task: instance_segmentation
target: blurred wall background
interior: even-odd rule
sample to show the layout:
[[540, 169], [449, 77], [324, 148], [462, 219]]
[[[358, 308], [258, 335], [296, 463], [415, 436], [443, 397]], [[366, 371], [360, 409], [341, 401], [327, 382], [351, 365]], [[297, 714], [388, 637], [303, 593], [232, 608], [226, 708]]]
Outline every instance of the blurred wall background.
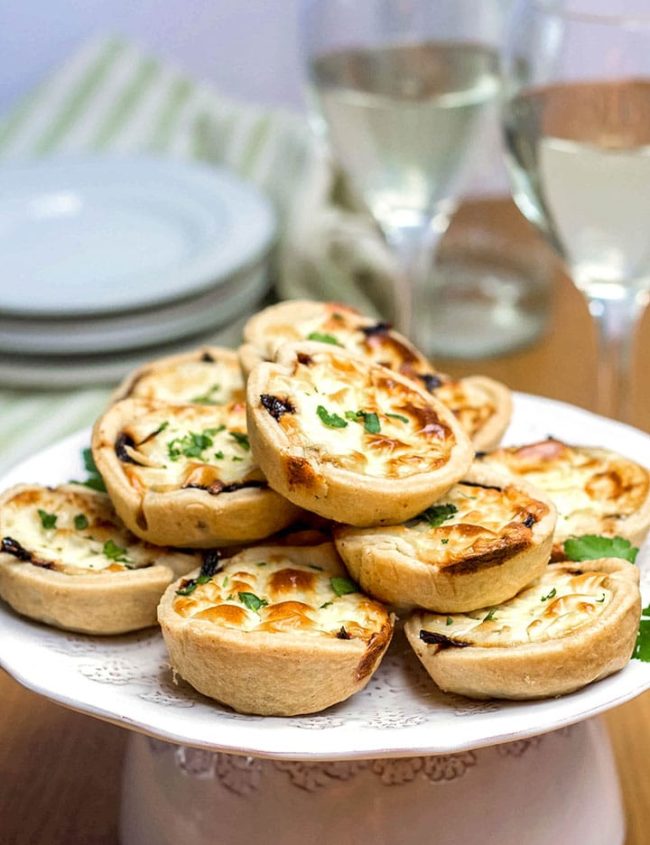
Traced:
[[245, 99], [300, 108], [302, 104], [300, 63], [297, 42], [297, 0], [0, 0], [0, 113], [36, 84], [80, 43], [94, 34], [122, 34], [145, 45], [162, 57], [169, 58], [195, 76], [209, 80], [225, 93]]

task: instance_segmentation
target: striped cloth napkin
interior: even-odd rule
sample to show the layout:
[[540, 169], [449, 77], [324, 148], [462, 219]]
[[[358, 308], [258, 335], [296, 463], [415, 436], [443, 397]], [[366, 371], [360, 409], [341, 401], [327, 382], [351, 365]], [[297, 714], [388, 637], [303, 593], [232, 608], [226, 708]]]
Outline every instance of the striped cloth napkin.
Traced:
[[[344, 300], [369, 312], [390, 313], [391, 263], [387, 251], [370, 222], [347, 196], [321, 145], [310, 134], [303, 117], [279, 110], [269, 110], [228, 100], [206, 84], [195, 82], [172, 66], [117, 38], [100, 38], [86, 44], [8, 114], [0, 124], [0, 157], [9, 167], [12, 160], [39, 156], [102, 152], [115, 155], [145, 153], [199, 159], [224, 165], [258, 186], [272, 198], [279, 216], [281, 236], [273, 267], [279, 296]], [[106, 389], [85, 389], [65, 392], [29, 392], [0, 390], [0, 472], [27, 454], [92, 421], [106, 402]]]

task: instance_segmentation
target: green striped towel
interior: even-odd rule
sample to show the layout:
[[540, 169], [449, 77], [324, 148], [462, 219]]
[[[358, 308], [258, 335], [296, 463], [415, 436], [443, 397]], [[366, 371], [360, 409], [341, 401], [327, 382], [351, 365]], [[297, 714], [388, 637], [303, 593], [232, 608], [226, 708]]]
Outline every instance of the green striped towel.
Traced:
[[[227, 99], [206, 84], [195, 82], [172, 66], [117, 38], [100, 38], [86, 44], [8, 114], [0, 124], [0, 156], [7, 164], [19, 158], [93, 151], [114, 154], [150, 153], [203, 160], [228, 166], [271, 196], [279, 216], [281, 236], [274, 267], [280, 297], [306, 297], [344, 300], [368, 311], [389, 312], [391, 263], [386, 250], [368, 218], [343, 199], [344, 194], [324, 150], [310, 134], [303, 117], [279, 110], [267, 110]], [[106, 401], [106, 389], [84, 389], [70, 392], [28, 393], [0, 389], [0, 472], [26, 454], [93, 420]]]

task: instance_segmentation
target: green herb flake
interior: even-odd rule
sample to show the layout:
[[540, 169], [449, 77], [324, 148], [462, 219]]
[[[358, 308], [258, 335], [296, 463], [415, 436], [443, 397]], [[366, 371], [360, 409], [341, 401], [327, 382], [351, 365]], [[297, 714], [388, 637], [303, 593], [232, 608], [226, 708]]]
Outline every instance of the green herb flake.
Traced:
[[596, 603], [604, 603], [606, 598], [606, 594], [604, 593], [603, 593], [601, 598], [597, 600], [596, 599]]
[[88, 528], [89, 522], [85, 514], [80, 513], [74, 516], [74, 525], [76, 530], [81, 531]]
[[312, 331], [307, 337], [307, 341], [308, 340], [324, 343], [341, 347], [343, 345], [333, 335], [316, 331]]
[[89, 473], [89, 477], [83, 481], [73, 480], [70, 483], [78, 484], [103, 493], [107, 492], [105, 484], [97, 468], [93, 458], [91, 448], [86, 448], [82, 450], [82, 457], [85, 469]]
[[248, 435], [245, 433], [234, 431], [230, 431], [229, 436], [236, 441], [239, 446], [246, 451], [250, 451], [250, 444]]
[[236, 462], [242, 462], [244, 459], [240, 456], [232, 456], [231, 461]]
[[446, 619], [446, 625], [449, 626], [453, 624], [453, 620], [452, 617], [448, 616]]
[[633, 654], [633, 658], [650, 663], [650, 605], [642, 610], [638, 634]]
[[430, 527], [438, 527], [443, 524], [446, 520], [450, 519], [456, 514], [458, 510], [456, 506], [450, 503], [439, 505], [434, 505], [428, 508], [418, 516], [418, 520], [423, 520], [428, 522]]
[[126, 548], [118, 546], [111, 538], [104, 543], [102, 552], [106, 558], [115, 562], [128, 563], [128, 559], [126, 555]]
[[605, 537], [597, 535], [585, 535], [578, 537], [570, 538], [564, 542], [564, 551], [568, 560], [579, 562], [611, 557], [623, 559], [634, 565], [638, 552], [638, 548], [632, 545], [630, 541], [620, 537]]
[[224, 452], [220, 450], [214, 453], [214, 458], [217, 460], [223, 460], [224, 458]]
[[552, 588], [549, 593], [541, 597], [541, 602], [545, 602], [552, 599], [556, 596], [557, 592], [556, 588]]
[[169, 441], [167, 445], [168, 455], [172, 461], [176, 461], [182, 456], [189, 458], [200, 458], [203, 452], [212, 446], [213, 442], [211, 434], [216, 431], [213, 429], [209, 429], [202, 433], [191, 432], [181, 437]]
[[266, 561], [261, 561], [256, 564], [256, 566], [260, 567], [264, 567], [268, 565]]
[[373, 412], [364, 412], [363, 417], [365, 431], [370, 434], [379, 434], [381, 430], [381, 427], [378, 415]]
[[222, 588], [226, 588], [229, 582], [229, 576], [227, 575], [224, 576], [222, 583]]
[[496, 609], [497, 608], [492, 608], [483, 619], [483, 622], [486, 622], [493, 621], [495, 617]]
[[206, 584], [211, 580], [212, 576], [207, 574], [200, 574], [197, 578], [186, 581], [181, 586], [176, 592], [177, 595], [186, 596], [192, 594], [198, 586]]
[[345, 577], [339, 576], [330, 577], [330, 584], [337, 597], [341, 597], [347, 594], [358, 592], [358, 586], [351, 580]]
[[214, 395], [221, 390], [220, 384], [212, 384], [205, 393], [194, 397], [190, 399], [190, 403], [206, 405], [212, 405], [219, 404]]
[[308, 564], [308, 567], [316, 571], [323, 571], [323, 567], [313, 564]]
[[258, 613], [260, 609], [268, 605], [268, 603], [265, 599], [261, 599], [253, 593], [249, 592], [238, 592], [239, 601], [242, 603], [251, 611]]
[[400, 414], [394, 413], [386, 413], [386, 416], [390, 418], [396, 419], [402, 422], [407, 424], [409, 423], [409, 419], [405, 416]]
[[449, 538], [444, 538], [440, 540], [442, 545], [447, 545], [449, 542]]
[[338, 429], [347, 427], [348, 423], [336, 413], [330, 414], [322, 404], [317, 407], [317, 415], [323, 424], [331, 428]]
[[41, 509], [38, 509], [38, 513], [43, 529], [50, 530], [55, 528], [58, 518], [56, 514], [52, 514], [45, 511]]
[[328, 601], [326, 602], [320, 606], [320, 609], [325, 609], [333, 604], [333, 602], [332, 601]]

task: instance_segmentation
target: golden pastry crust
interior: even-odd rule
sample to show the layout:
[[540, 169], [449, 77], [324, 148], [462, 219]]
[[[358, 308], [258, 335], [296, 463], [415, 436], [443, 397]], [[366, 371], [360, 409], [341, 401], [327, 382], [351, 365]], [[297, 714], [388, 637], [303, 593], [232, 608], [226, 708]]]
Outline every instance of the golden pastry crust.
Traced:
[[106, 495], [70, 483], [53, 489], [28, 484], [14, 487], [0, 496], [0, 596], [20, 614], [56, 627], [91, 634], [117, 634], [135, 630], [156, 624], [156, 610], [160, 597], [170, 582], [198, 565], [201, 556], [152, 546], [137, 539], [121, 524]]
[[641, 545], [650, 527], [650, 474], [647, 469], [609, 449], [569, 445], [554, 439], [550, 439], [522, 446], [502, 448], [477, 457], [477, 461], [486, 467], [509, 473], [512, 477], [525, 480], [546, 494], [556, 505], [558, 512], [553, 551], [553, 560], [566, 560], [563, 544], [569, 537], [593, 534], [611, 537], [618, 536], [627, 539], [634, 545]]
[[321, 343], [306, 343], [281, 348], [276, 363], [261, 363], [249, 376], [247, 387], [248, 428], [253, 452], [271, 486], [296, 504], [335, 521], [364, 526], [403, 521], [416, 515], [447, 491], [467, 470], [474, 454], [470, 442], [449, 410], [415, 383], [387, 369], [360, 359], [341, 349]]
[[118, 514], [135, 535], [158, 544], [203, 548], [259, 540], [291, 524], [301, 512], [271, 489], [251, 454], [246, 430], [245, 410], [242, 402], [221, 406], [182, 405], [172, 406], [140, 399], [125, 399], [113, 405], [95, 424], [92, 441], [93, 456]]
[[358, 356], [391, 369], [418, 382], [450, 408], [478, 450], [492, 449], [498, 444], [509, 423], [512, 412], [511, 393], [505, 385], [483, 376], [471, 376], [457, 380], [437, 371], [423, 354], [408, 340], [386, 324], [362, 315], [354, 309], [339, 303], [293, 300], [272, 306], [251, 317], [244, 329], [244, 343], [239, 352], [243, 370], [247, 376], [259, 362], [274, 360], [279, 348], [286, 343], [300, 343], [308, 340], [339, 345]]
[[463, 480], [453, 487], [438, 501], [415, 519], [401, 525], [362, 529], [342, 526], [335, 529], [336, 546], [350, 572], [364, 590], [376, 598], [401, 608], [421, 607], [440, 612], [469, 611], [506, 600], [542, 574], [548, 564], [556, 516], [554, 506], [525, 485], [504, 484], [502, 475], [473, 466]]
[[245, 713], [285, 716], [317, 712], [356, 693], [367, 684], [386, 651], [393, 633], [393, 620], [381, 605], [362, 595], [348, 578], [331, 542], [312, 547], [262, 546], [246, 550], [225, 561], [217, 573], [180, 580], [168, 588], [159, 606], [159, 620], [174, 670], [202, 693]]
[[447, 617], [417, 612], [406, 622], [405, 629], [409, 642], [433, 680], [442, 690], [476, 698], [533, 699], [567, 694], [622, 669], [631, 657], [636, 639], [641, 608], [638, 569], [621, 559], [603, 559], [581, 563], [571, 562], [550, 565], [543, 576], [509, 602], [468, 615]]
[[111, 399], [113, 403], [126, 398], [136, 398], [173, 404], [223, 405], [233, 402], [243, 402], [245, 398], [244, 384], [238, 354], [232, 350], [215, 346], [203, 346], [191, 352], [166, 357], [149, 362], [128, 375], [115, 391]]

